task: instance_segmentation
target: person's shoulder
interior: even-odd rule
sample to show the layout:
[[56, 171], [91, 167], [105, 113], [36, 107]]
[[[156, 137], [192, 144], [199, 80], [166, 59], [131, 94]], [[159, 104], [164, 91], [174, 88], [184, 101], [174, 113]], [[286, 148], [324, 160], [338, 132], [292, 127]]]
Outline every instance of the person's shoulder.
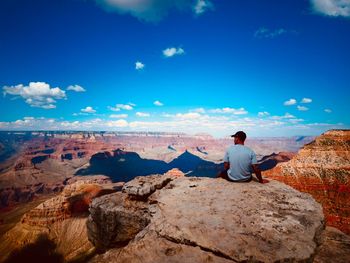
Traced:
[[227, 153], [229, 151], [232, 151], [234, 149], [235, 145], [232, 144], [230, 145], [226, 148]]
[[252, 153], [256, 153], [249, 147], [244, 145], [244, 147], [246, 150], [247, 151], [251, 152]]

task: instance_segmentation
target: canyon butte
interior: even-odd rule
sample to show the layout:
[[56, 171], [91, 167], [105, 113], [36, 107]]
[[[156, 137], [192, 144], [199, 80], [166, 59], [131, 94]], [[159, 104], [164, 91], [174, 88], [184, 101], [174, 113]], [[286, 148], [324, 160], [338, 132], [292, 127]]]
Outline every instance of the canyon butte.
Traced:
[[[162, 136], [159, 145], [131, 151], [132, 160], [138, 160], [135, 151], [141, 159], [150, 159], [179, 164], [183, 168], [177, 169], [169, 164], [170, 171], [162, 175], [137, 176], [125, 183], [100, 174], [74, 175], [79, 171], [93, 171], [92, 166], [102, 162], [121, 163], [128, 162], [131, 149], [126, 147], [127, 137], [122, 144], [118, 138], [111, 139], [112, 143], [94, 137], [84, 138], [57, 138], [33, 138], [44, 143], [35, 149], [27, 150], [35, 145], [32, 139], [14, 156], [8, 160], [1, 173], [1, 186], [6, 186], [2, 193], [4, 213], [9, 214], [25, 204], [24, 214], [12, 227], [3, 232], [0, 238], [0, 261], [13, 262], [48, 259], [52, 262], [348, 262], [350, 251], [350, 237], [338, 229], [347, 232], [348, 227], [349, 171], [349, 131], [329, 131], [303, 147], [296, 155], [289, 152], [283, 139], [279, 145], [285, 153], [271, 154], [260, 140], [256, 140], [256, 149], [265, 149], [260, 159], [267, 168], [263, 175], [272, 179], [269, 184], [260, 184], [255, 181], [245, 184], [236, 184], [217, 178], [190, 176], [187, 170], [194, 167], [182, 164], [189, 160], [197, 165], [196, 169], [201, 175], [214, 164], [220, 165], [220, 155], [225, 149], [227, 142], [217, 142], [208, 136], [197, 137], [196, 143], [190, 137]], [[45, 174], [53, 174], [51, 179], [38, 185]], [[96, 146], [103, 155], [98, 155], [95, 163], [90, 161], [96, 153]], [[211, 164], [199, 162], [192, 156], [199, 157]], [[150, 139], [157, 144], [158, 140], [152, 135]], [[66, 168], [63, 174], [58, 173], [62, 167]], [[186, 147], [186, 140], [191, 142], [191, 147]], [[13, 178], [16, 187], [10, 186]], [[53, 142], [57, 143], [56, 148], [52, 148]], [[78, 141], [81, 148], [75, 148]], [[36, 201], [38, 206], [30, 207]], [[185, 161], [180, 160], [185, 153]], [[32, 194], [26, 195], [23, 189]], [[31, 171], [37, 172], [33, 177]], [[35, 159], [40, 156], [49, 156]]]

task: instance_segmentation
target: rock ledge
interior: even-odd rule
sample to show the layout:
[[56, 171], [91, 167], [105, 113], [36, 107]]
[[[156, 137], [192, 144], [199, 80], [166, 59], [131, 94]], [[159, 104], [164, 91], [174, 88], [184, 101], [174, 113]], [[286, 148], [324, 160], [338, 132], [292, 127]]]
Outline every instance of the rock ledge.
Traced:
[[[324, 226], [324, 219], [322, 208], [310, 195], [298, 192], [290, 187], [275, 181], [264, 185], [254, 182], [243, 184], [236, 184], [220, 179], [198, 178], [190, 178], [186, 177], [178, 178], [165, 176], [162, 180], [158, 177], [148, 177], [147, 189], [151, 189], [150, 185], [158, 185], [155, 191], [134, 190], [130, 191], [125, 189], [144, 189], [145, 183], [141, 183], [137, 188], [138, 179], [129, 183], [133, 188], [125, 187], [124, 193], [116, 193], [95, 199], [90, 206], [90, 216], [87, 224], [89, 238], [98, 248], [109, 249], [106, 253], [96, 256], [91, 262], [211, 262], [239, 262], [243, 261], [264, 262], [289, 262], [312, 261], [316, 252]], [[142, 201], [133, 199], [134, 192], [145, 193], [150, 196]], [[159, 180], [164, 182], [170, 180], [165, 186]]]

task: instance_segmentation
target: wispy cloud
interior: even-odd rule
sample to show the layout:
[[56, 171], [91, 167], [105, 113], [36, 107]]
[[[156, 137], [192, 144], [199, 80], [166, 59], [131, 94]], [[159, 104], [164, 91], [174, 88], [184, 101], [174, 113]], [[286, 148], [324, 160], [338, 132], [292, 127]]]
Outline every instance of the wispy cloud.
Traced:
[[284, 115], [280, 116], [276, 116], [276, 115], [271, 117], [271, 119], [275, 120], [290, 119], [296, 118], [295, 116], [289, 113], [285, 113]]
[[81, 109], [81, 112], [88, 113], [96, 113], [96, 110], [94, 109], [92, 108], [94, 107], [88, 106], [85, 108]]
[[188, 113], [179, 113], [175, 115], [176, 118], [185, 119], [197, 119], [201, 117], [201, 114], [196, 112], [190, 112]]
[[262, 112], [258, 112], [258, 116], [261, 117], [265, 117], [270, 115], [270, 113], [266, 111]]
[[136, 112], [136, 116], [141, 117], [150, 117], [150, 114], [149, 113], [141, 112]]
[[311, 103], [312, 101], [312, 99], [308, 98], [304, 98], [301, 100], [301, 103], [307, 104], [305, 103]]
[[162, 51], [164, 56], [168, 58], [171, 57], [175, 56], [176, 55], [183, 55], [185, 53], [184, 49], [180, 48], [170, 47], [171, 48], [166, 48], [166, 49]]
[[197, 0], [197, 2], [194, 7], [194, 10], [195, 14], [200, 15], [202, 14], [208, 10], [213, 8], [213, 4], [210, 1], [206, 0]]
[[145, 68], [145, 64], [141, 63], [143, 62], [137, 61], [135, 64], [135, 69], [137, 70], [141, 70]]
[[310, 109], [308, 108], [307, 107], [298, 105], [297, 108], [299, 111], [307, 111]]
[[340, 128], [350, 128], [342, 123], [305, 123], [303, 119], [296, 118], [290, 114], [286, 114], [282, 116], [273, 116], [265, 118], [252, 117], [236, 118], [230, 118], [226, 116], [213, 116], [196, 113], [184, 112], [186, 113], [169, 114], [169, 118], [164, 121], [158, 121], [152, 118], [148, 121], [133, 121], [129, 122], [123, 119], [112, 120], [108, 119], [106, 120], [97, 118], [80, 121], [68, 121], [60, 119], [27, 117], [9, 122], [0, 122], [0, 130], [89, 130], [124, 131], [165, 131], [183, 132], [191, 134], [202, 132], [206, 132], [218, 136], [227, 136], [234, 131], [243, 130], [247, 132], [248, 136], [278, 136], [282, 135], [289, 136], [300, 134], [319, 134], [329, 129]]
[[157, 22], [164, 18], [168, 14], [169, 10], [174, 9], [181, 11], [193, 10], [193, 12], [197, 15], [204, 13], [208, 9], [212, 8], [212, 3], [208, 0], [167, 0], [95, 0], [97, 3], [99, 5], [108, 11], [113, 11], [117, 12], [121, 14], [129, 14], [141, 20], [149, 22]]
[[108, 117], [112, 118], [123, 119], [128, 118], [128, 114], [112, 114]]
[[158, 100], [157, 100], [152, 103], [156, 106], [163, 106], [164, 104]]
[[109, 121], [104, 124], [106, 126], [112, 128], [117, 128], [128, 127], [128, 125], [129, 125], [127, 121], [123, 119], [119, 119], [121, 120], [111, 121]]
[[36, 107], [46, 109], [51, 109], [56, 108], [56, 100], [62, 99], [66, 99], [66, 92], [58, 87], [52, 88], [51, 89], [50, 85], [44, 82], [30, 82], [28, 86], [21, 84], [14, 86], [3, 86], [3, 95], [12, 95], [16, 97], [21, 97], [28, 104], [32, 107]]
[[129, 111], [134, 109], [132, 105], [136, 105], [134, 104], [129, 103], [127, 104], [116, 104], [113, 108], [112, 106], [108, 106], [109, 109], [113, 111], [117, 111], [115, 112], [122, 110], [129, 110]]
[[190, 110], [192, 112], [202, 113], [202, 114], [206, 112], [204, 108], [198, 108]]
[[348, 0], [310, 0], [312, 8], [315, 13], [321, 14], [323, 15], [336, 17], [339, 16], [346, 17], [350, 17], [350, 1]]
[[283, 28], [274, 29], [270, 29], [263, 27], [262, 27], [255, 31], [254, 36], [254, 37], [259, 38], [274, 38], [284, 34], [290, 32]]
[[325, 109], [323, 110], [327, 113], [332, 113], [332, 110], [327, 108], [328, 109]]
[[297, 103], [296, 99], [292, 98], [293, 99], [290, 99], [284, 102], [284, 105], [287, 106], [295, 105]]
[[67, 90], [71, 91], [80, 92], [86, 92], [86, 88], [85, 90], [82, 86], [78, 85], [71, 85], [67, 87]]
[[237, 109], [233, 108], [226, 107], [224, 108], [219, 108], [211, 110], [208, 111], [211, 113], [221, 113], [228, 114], [241, 115], [248, 114], [248, 110], [247, 112], [243, 107]]

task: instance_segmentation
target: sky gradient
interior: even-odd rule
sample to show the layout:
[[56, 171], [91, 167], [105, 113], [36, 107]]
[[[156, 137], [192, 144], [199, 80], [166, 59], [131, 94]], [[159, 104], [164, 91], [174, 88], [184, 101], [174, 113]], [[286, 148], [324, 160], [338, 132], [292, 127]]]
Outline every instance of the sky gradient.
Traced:
[[271, 136], [316, 135], [333, 128], [350, 128], [350, 0], [275, 1], [187, 0], [49, 0], [2, 0], [0, 4], [0, 86], [2, 93], [0, 97], [0, 130], [76, 130], [153, 131], [185, 132], [192, 134], [205, 132], [221, 138], [237, 130], [245, 130], [249, 136]]

